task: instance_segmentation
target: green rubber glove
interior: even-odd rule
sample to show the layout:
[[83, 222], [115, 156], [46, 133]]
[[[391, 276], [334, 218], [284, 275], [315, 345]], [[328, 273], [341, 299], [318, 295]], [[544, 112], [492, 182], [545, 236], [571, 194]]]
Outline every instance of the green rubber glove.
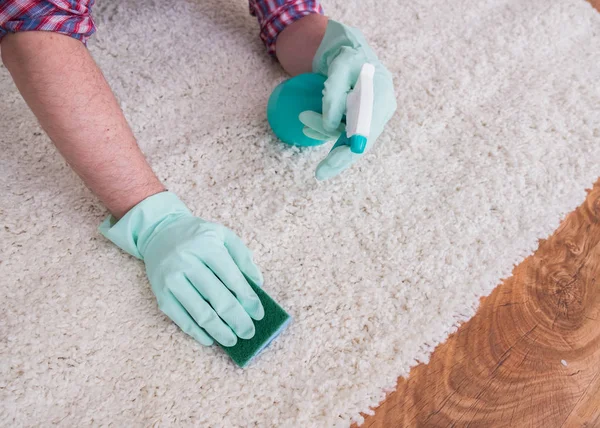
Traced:
[[213, 339], [225, 346], [235, 346], [238, 336], [247, 340], [255, 335], [253, 319], [260, 320], [264, 315], [264, 310], [258, 297], [247, 281], [251, 281], [262, 287], [263, 277], [257, 266], [253, 263], [251, 253], [236, 234], [222, 225], [208, 222], [194, 216], [174, 193], [162, 192], [143, 200], [118, 221], [110, 215], [99, 227], [100, 232], [123, 250], [145, 262], [147, 275], [160, 309], [186, 333], [205, 346], [212, 345]]
[[[360, 31], [330, 19], [323, 39], [313, 59], [313, 71], [327, 76], [323, 96], [323, 129], [330, 134], [336, 132], [346, 111], [346, 100], [348, 92], [352, 89], [357, 80], [363, 64], [369, 62], [375, 66], [374, 87], [374, 99], [373, 114], [370, 133], [365, 152], [369, 150], [382, 132], [386, 124], [392, 117], [397, 107], [394, 91], [392, 76], [388, 70], [382, 65]], [[317, 179], [323, 180], [333, 177], [349, 167], [363, 155], [351, 152], [347, 138], [343, 135], [338, 140], [328, 155], [318, 166], [316, 172]]]

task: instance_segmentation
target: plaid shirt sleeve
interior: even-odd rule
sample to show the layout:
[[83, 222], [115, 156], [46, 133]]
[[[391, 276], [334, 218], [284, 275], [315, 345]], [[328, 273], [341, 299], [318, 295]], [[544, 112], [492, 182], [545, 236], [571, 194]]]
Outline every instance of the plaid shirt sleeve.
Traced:
[[0, 0], [0, 40], [8, 33], [23, 31], [50, 31], [68, 35], [85, 43], [90, 36], [95, 32], [95, 26], [91, 14], [91, 10], [95, 0]]
[[260, 26], [260, 36], [267, 48], [269, 54], [274, 55], [276, 39], [279, 34], [286, 26], [307, 15], [316, 13], [323, 14], [323, 10], [318, 0], [249, 0], [249, 6], [251, 15], [256, 16]]

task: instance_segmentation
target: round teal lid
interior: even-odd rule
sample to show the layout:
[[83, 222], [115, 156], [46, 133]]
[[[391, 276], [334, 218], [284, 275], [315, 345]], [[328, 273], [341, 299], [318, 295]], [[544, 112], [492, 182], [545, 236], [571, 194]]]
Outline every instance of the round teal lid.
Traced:
[[308, 110], [322, 114], [322, 95], [326, 76], [314, 73], [306, 73], [291, 78], [283, 82], [276, 87], [269, 98], [267, 108], [267, 118], [270, 126], [277, 137], [285, 143], [298, 146], [315, 146], [323, 144], [327, 140], [314, 139], [304, 134], [303, 130], [305, 126], [299, 119], [300, 113]]

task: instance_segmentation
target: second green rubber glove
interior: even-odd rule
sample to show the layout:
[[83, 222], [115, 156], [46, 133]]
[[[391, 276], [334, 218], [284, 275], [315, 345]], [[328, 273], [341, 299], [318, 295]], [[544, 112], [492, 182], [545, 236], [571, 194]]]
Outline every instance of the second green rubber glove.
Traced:
[[123, 250], [145, 262], [146, 272], [160, 309], [184, 331], [202, 344], [209, 346], [216, 340], [224, 346], [235, 346], [238, 337], [248, 339], [254, 336], [254, 324], [251, 318], [259, 320], [265, 316], [260, 300], [247, 281], [251, 281], [262, 287], [263, 279], [262, 274], [252, 260], [251, 253], [235, 233], [221, 225], [205, 221], [193, 215], [174, 193], [162, 192], [143, 200], [118, 221], [109, 216], [99, 227], [100, 232]]
[[[372, 121], [370, 133], [366, 148], [366, 152], [371, 148], [396, 110], [397, 106], [394, 91], [392, 76], [379, 60], [360, 31], [330, 19], [323, 39], [313, 59], [313, 72], [327, 76], [323, 96], [323, 128], [329, 133], [335, 132], [338, 128], [343, 117], [346, 112], [346, 101], [348, 93], [355, 84], [360, 73], [362, 65], [367, 62], [375, 65], [374, 86], [374, 100]], [[347, 139], [340, 138], [327, 156], [318, 166], [316, 172], [317, 179], [324, 180], [332, 177], [349, 167], [363, 155], [351, 152]]]

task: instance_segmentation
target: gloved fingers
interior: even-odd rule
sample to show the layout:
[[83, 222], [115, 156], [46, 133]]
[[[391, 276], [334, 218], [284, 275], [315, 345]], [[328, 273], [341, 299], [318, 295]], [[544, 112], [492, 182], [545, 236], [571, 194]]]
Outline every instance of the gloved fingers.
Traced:
[[318, 180], [326, 180], [337, 175], [348, 168], [362, 156], [362, 154], [357, 154], [352, 152], [350, 146], [343, 144], [339, 145], [337, 144], [329, 153], [326, 158], [321, 161], [317, 167], [315, 175]]
[[360, 66], [355, 66], [357, 54], [355, 50], [346, 47], [342, 47], [339, 53], [329, 66], [328, 73], [328, 77], [324, 84], [323, 99], [323, 125], [326, 131], [332, 132], [337, 129], [341, 122], [342, 118], [346, 111], [346, 101], [348, 93], [356, 82], [360, 71]]
[[311, 110], [307, 110], [299, 113], [299, 119], [301, 123], [307, 127], [311, 128], [323, 134], [329, 134], [324, 129], [322, 125], [323, 122], [322, 115], [317, 112]]
[[[253, 327], [253, 324], [248, 315], [254, 319], [261, 320], [264, 316], [264, 309], [259, 298], [224, 247], [222, 252], [214, 252], [204, 257], [204, 261], [206, 265], [231, 292], [235, 297], [237, 305], [247, 318], [248, 323], [246, 325]], [[238, 336], [246, 338], [251, 338], [255, 330], [252, 330], [250, 337], [242, 336], [238, 334]]]
[[299, 118], [300, 122], [306, 126], [303, 129], [303, 133], [310, 138], [325, 141], [336, 140], [345, 129], [345, 126], [342, 122], [335, 131], [326, 131], [323, 125], [323, 117], [320, 113], [313, 111], [307, 110], [300, 113]]
[[185, 309], [172, 294], [168, 293], [162, 297], [162, 301], [159, 305], [162, 312], [166, 315], [185, 333], [192, 337], [201, 344], [205, 346], [211, 346], [214, 342], [212, 338], [201, 329]]
[[321, 134], [326, 135], [330, 137], [334, 135], [336, 140], [345, 129], [345, 124], [341, 122], [335, 130], [331, 131], [326, 130], [323, 124], [323, 115], [317, 112], [309, 110], [307, 110], [300, 113], [299, 118], [300, 122], [309, 128]]
[[388, 121], [391, 119], [397, 108], [397, 103], [394, 91], [392, 76], [386, 69], [381, 68], [376, 70], [374, 81], [374, 101], [371, 128], [367, 150], [372, 146], [384, 129]]
[[253, 260], [251, 251], [246, 246], [240, 238], [232, 231], [224, 227], [224, 244], [231, 257], [241, 272], [257, 286], [262, 287], [264, 280], [263, 276], [260, 270]]
[[[198, 292], [186, 278], [184, 284], [180, 283], [169, 287], [171, 292], [194, 320], [198, 326], [202, 328], [215, 340], [225, 346], [234, 346], [237, 342], [237, 337], [234, 333], [221, 319], [213, 309]], [[211, 284], [206, 287], [214, 286], [224, 288], [215, 278], [216, 284]]]
[[[186, 272], [186, 277], [210, 304], [216, 312], [239, 337], [249, 339], [254, 336], [255, 330], [251, 316], [259, 311], [264, 317], [264, 312], [260, 301], [223, 248], [224, 255], [216, 254], [216, 263], [204, 259], [205, 265], [203, 264], [192, 271]], [[243, 282], [252, 295], [242, 301], [239, 296], [233, 295], [226, 281], [239, 283]], [[233, 272], [226, 274], [222, 272], [230, 268]], [[237, 274], [233, 270], [237, 270]], [[248, 291], [244, 290], [248, 295]]]
[[[393, 115], [397, 107], [391, 75], [384, 69], [378, 69], [376, 73], [374, 81], [374, 90], [375, 96], [373, 110], [372, 123], [365, 153], [370, 149], [381, 134], [387, 123]], [[336, 176], [356, 162], [363, 155], [354, 153], [350, 149], [349, 142], [344, 132], [338, 140], [326, 158], [321, 161], [317, 168], [315, 176], [319, 180], [325, 180]]]
[[325, 141], [333, 140], [337, 137], [324, 134], [321, 133], [309, 127], [305, 126], [303, 129], [303, 134], [312, 139], [316, 140]]

